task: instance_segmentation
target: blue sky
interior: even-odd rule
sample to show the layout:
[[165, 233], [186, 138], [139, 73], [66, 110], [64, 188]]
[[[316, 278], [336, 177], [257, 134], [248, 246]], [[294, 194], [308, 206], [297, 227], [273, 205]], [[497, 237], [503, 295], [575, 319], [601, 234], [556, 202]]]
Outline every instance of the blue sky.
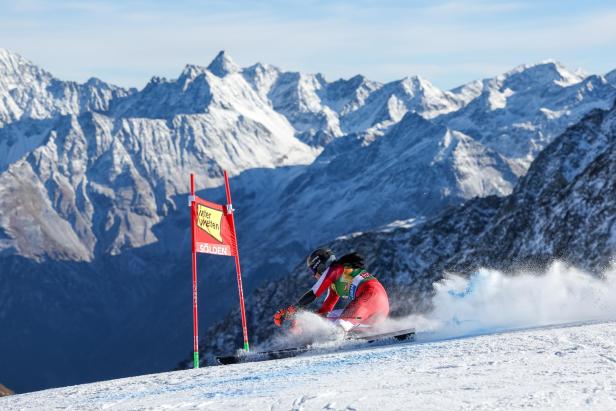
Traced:
[[153, 75], [176, 78], [186, 63], [205, 65], [223, 48], [243, 67], [259, 62], [273, 64], [285, 70], [323, 73], [329, 81], [361, 73], [374, 80], [385, 82], [416, 74], [426, 78], [441, 88], [451, 88], [472, 80], [496, 75], [523, 63], [533, 63], [555, 58], [571, 69], [582, 68], [591, 73], [605, 73], [616, 68], [616, 1], [544, 1], [510, 0], [416, 1], [314, 0], [260, 1], [256, 0], [170, 1], [0, 0], [0, 47], [19, 53], [64, 80], [84, 81], [94, 76], [115, 84], [142, 88]]

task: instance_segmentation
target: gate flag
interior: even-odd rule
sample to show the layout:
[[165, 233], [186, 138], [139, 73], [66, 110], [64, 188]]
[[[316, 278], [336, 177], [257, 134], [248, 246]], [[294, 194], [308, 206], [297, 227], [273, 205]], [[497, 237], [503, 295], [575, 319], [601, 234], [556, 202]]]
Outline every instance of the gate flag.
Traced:
[[196, 227], [195, 234], [195, 248], [196, 252], [228, 256], [235, 256], [237, 253], [237, 244], [234, 230], [232, 228], [230, 219], [231, 217], [224, 206], [207, 201], [195, 196], [195, 202], [196, 210], [194, 223]]
[[204, 253], [234, 257], [235, 261], [239, 301], [241, 315], [244, 344], [244, 350], [249, 351], [248, 335], [239, 254], [234, 218], [234, 210], [232, 204], [228, 175], [224, 170], [225, 187], [227, 202], [225, 206], [210, 202], [195, 196], [195, 179], [193, 174], [190, 175], [190, 188], [189, 205], [191, 209], [192, 262], [192, 273], [193, 293], [192, 297], [193, 313], [193, 328], [194, 368], [199, 368], [198, 304], [197, 291], [197, 253]]

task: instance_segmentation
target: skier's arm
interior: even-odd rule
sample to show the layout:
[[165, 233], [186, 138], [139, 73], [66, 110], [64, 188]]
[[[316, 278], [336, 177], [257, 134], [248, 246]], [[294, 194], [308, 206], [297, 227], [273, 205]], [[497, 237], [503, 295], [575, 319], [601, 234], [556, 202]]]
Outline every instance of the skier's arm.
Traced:
[[333, 266], [333, 265], [328, 268], [326, 272], [322, 274], [318, 281], [314, 285], [311, 290], [316, 298], [320, 297], [324, 292], [329, 290], [330, 287], [334, 280], [340, 275], [343, 268], [342, 266]]
[[300, 299], [297, 304], [299, 307], [303, 307], [308, 305], [314, 301], [317, 297], [312, 290], [307, 291]]
[[339, 299], [339, 298], [338, 294], [329, 289], [328, 292], [327, 296], [319, 310], [318, 309], [317, 314], [325, 315], [333, 310], [335, 306]]
[[334, 268], [330, 267], [326, 272], [321, 275], [319, 279], [310, 290], [305, 293], [300, 299], [297, 304], [298, 306], [303, 307], [310, 304], [317, 298], [321, 296], [324, 292], [328, 290], [331, 285], [333, 280], [339, 271], [338, 267]]

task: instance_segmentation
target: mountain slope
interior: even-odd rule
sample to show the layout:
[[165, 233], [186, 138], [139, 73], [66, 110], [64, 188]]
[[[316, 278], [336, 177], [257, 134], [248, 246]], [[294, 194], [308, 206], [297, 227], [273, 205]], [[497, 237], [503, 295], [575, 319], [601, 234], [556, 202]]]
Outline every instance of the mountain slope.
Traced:
[[[460, 110], [438, 117], [440, 122], [470, 135], [483, 144], [495, 150], [511, 160], [519, 169], [518, 175], [522, 175], [539, 152], [568, 126], [580, 120], [584, 114], [594, 108], [609, 109], [612, 105], [616, 95], [614, 86], [606, 77], [593, 75], [585, 77], [568, 70], [558, 62], [548, 61], [540, 64], [520, 66], [502, 75], [465, 86], [479, 94]], [[464, 88], [460, 88], [454, 91], [462, 92]]]
[[149, 408], [222, 408], [281, 409], [302, 408], [407, 409], [411, 403], [414, 409], [457, 409], [462, 404], [469, 407], [520, 409], [531, 407], [544, 408], [591, 408], [608, 409], [614, 407], [616, 392], [613, 382], [613, 354], [616, 329], [613, 322], [532, 329], [439, 341], [433, 341], [428, 333], [418, 344], [401, 344], [377, 347], [369, 346], [345, 352], [303, 356], [296, 358], [150, 375], [20, 395], [0, 399], [3, 409], [12, 410], [35, 408], [110, 408], [122, 410]]
[[[496, 153], [463, 134], [432, 123], [415, 114], [410, 113], [388, 133], [370, 145], [341, 152], [330, 158], [327, 151], [311, 165], [292, 178], [277, 182], [278, 191], [254, 189], [250, 207], [240, 219], [240, 223], [245, 221], [243, 233], [248, 239], [246, 258], [252, 261], [251, 254], [256, 253], [274, 255], [283, 253], [289, 262], [291, 253], [299, 258], [308, 248], [348, 232], [369, 230], [396, 220], [431, 216], [450, 204], [456, 204], [476, 196], [505, 195], [510, 192], [516, 180], [516, 176], [505, 161]], [[269, 231], [271, 227], [278, 227], [275, 242], [260, 239], [257, 233]], [[239, 176], [236, 187], [248, 187], [253, 185]], [[259, 262], [263, 264], [267, 258], [261, 257]]]
[[[176, 207], [171, 197], [186, 190], [188, 175], [195, 170], [208, 177], [207, 186], [215, 186], [221, 183], [222, 170], [227, 169], [231, 175], [256, 167], [277, 167], [311, 162], [317, 152], [295, 139], [293, 130], [284, 117], [273, 111], [237, 73], [229, 73], [221, 78], [206, 69], [188, 66], [177, 81], [165, 82], [154, 80], [140, 92], [115, 99], [107, 113], [72, 114], [44, 120], [25, 119], [0, 128], [0, 146], [6, 149], [0, 157], [2, 190], [12, 192], [3, 201], [2, 229], [13, 241], [5, 240], [3, 247], [4, 253], [14, 250], [21, 255], [38, 258], [45, 256], [89, 261], [97, 253], [117, 253], [124, 248], [150, 244], [157, 239], [151, 228]], [[31, 211], [25, 212], [20, 206], [25, 198], [32, 198]], [[42, 227], [38, 234], [23, 231], [32, 226]], [[24, 181], [40, 182], [36, 185], [24, 184]]]

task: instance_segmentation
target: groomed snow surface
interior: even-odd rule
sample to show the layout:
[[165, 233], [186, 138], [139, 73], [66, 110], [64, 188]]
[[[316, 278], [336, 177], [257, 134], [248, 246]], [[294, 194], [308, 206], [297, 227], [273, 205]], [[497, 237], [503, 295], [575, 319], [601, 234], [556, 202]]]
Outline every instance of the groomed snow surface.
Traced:
[[613, 269], [606, 272], [601, 280], [556, 262], [542, 277], [527, 272], [511, 278], [496, 271], [482, 270], [467, 279], [449, 276], [436, 286], [435, 311], [427, 317], [410, 317], [398, 323], [415, 323], [420, 331], [416, 342], [376, 346], [365, 344], [349, 351], [309, 354], [294, 358], [173, 372], [42, 391], [0, 399], [0, 409], [109, 409], [130, 410], [153, 409], [270, 409], [274, 410], [325, 409], [505, 409], [535, 407], [542, 409], [616, 409], [616, 277]]

